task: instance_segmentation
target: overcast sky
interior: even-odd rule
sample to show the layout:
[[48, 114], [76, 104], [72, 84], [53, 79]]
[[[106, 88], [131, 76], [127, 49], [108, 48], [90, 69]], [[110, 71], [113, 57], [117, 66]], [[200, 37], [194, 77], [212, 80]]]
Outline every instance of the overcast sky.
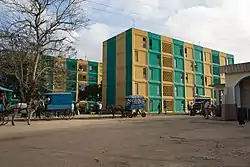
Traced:
[[235, 55], [235, 59], [236, 63], [250, 61], [250, 56], [249, 52], [250, 48], [250, 0], [165, 0], [87, 0], [85, 6], [89, 17], [92, 21], [88, 30], [84, 29], [80, 30], [78, 33], [79, 38], [77, 42], [78, 58], [85, 58], [86, 55], [89, 60], [102, 61], [102, 42], [107, 39], [125, 30], [130, 28], [134, 25], [137, 28], [189, 42], [218, 50]]

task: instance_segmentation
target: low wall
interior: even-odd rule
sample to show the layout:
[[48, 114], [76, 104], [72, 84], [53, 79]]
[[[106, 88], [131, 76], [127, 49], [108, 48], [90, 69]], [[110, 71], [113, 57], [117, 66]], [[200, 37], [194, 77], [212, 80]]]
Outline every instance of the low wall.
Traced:
[[233, 121], [237, 120], [237, 108], [236, 104], [222, 104], [222, 112], [221, 117], [223, 121]]

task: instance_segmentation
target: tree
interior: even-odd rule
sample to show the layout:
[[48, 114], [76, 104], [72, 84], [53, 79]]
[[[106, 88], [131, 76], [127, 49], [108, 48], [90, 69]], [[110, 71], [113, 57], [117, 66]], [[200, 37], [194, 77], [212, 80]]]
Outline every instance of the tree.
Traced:
[[101, 96], [102, 94], [101, 89], [102, 89], [100, 85], [94, 84], [86, 86], [86, 87], [84, 91], [80, 91], [79, 94], [79, 98], [80, 100], [84, 100], [95, 99], [96, 101], [100, 101], [102, 100], [102, 96]]
[[23, 101], [28, 101], [37, 95], [40, 87], [46, 87], [50, 79], [48, 76], [52, 69], [48, 65], [46, 57], [48, 55], [67, 57], [72, 56], [77, 53], [74, 47], [74, 34], [79, 28], [84, 27], [86, 28], [89, 22], [83, 9], [83, 4], [86, 0], [0, 0], [0, 12], [1, 16], [0, 21], [0, 49], [1, 53], [0, 58], [0, 75], [7, 76], [13, 76], [15, 79], [15, 83], [20, 91], [21, 96]]

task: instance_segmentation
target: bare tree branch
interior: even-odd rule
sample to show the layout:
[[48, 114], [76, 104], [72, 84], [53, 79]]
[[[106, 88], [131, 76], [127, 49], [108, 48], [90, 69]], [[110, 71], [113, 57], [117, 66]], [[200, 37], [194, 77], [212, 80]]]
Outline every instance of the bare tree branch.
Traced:
[[[88, 26], [89, 20], [86, 16], [83, 7], [83, 3], [87, 0], [0, 0], [0, 15], [2, 16], [0, 19], [0, 75], [13, 76], [16, 81], [15, 85], [17, 85], [23, 100], [28, 100], [37, 93], [39, 87], [45, 87], [49, 81], [47, 75], [52, 72], [52, 67], [48, 67], [47, 62], [41, 60], [50, 55], [54, 56], [57, 55], [69, 57], [76, 53], [72, 40], [73, 38], [72, 33], [77, 31], [80, 28], [85, 28]], [[60, 76], [61, 80], [65, 80], [65, 76]]]

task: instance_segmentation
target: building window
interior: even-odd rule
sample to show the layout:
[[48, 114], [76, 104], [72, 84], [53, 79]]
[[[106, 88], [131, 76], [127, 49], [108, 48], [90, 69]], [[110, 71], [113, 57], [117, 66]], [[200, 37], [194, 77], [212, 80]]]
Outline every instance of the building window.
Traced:
[[79, 69], [77, 70], [82, 71], [87, 71], [87, 65], [79, 65]]
[[149, 49], [153, 50], [151, 49], [153, 49], [152, 45], [153, 47], [152, 40], [153, 39], [149, 39]]
[[161, 63], [160, 55], [157, 55], [157, 65], [159, 65], [160, 67]]
[[194, 64], [195, 63], [191, 62], [191, 68], [193, 72], [194, 70]]
[[200, 51], [200, 60], [203, 61], [203, 53], [204, 52]]
[[145, 37], [143, 37], [143, 48], [147, 48], [146, 45], [147, 45], [147, 41]]
[[180, 54], [182, 57], [183, 53], [183, 48], [180, 48], [179, 52], [180, 51], [179, 55]]
[[208, 82], [207, 84], [207, 77], [205, 77], [205, 84], [207, 87]]
[[153, 69], [149, 69], [149, 79], [153, 80], [151, 79], [153, 79], [152, 70]]
[[139, 84], [137, 83], [135, 83], [135, 94], [138, 95], [139, 95]]
[[188, 74], [186, 74], [186, 83], [188, 83]]
[[185, 55], [187, 58], [187, 48], [185, 48]]
[[138, 62], [139, 60], [139, 56], [138, 58], [139, 54], [138, 56], [138, 51], [135, 51], [135, 61]]
[[204, 52], [204, 61], [207, 61], [206, 55], [207, 56], [206, 52]]
[[192, 92], [194, 98], [195, 96], [195, 88], [192, 88]]
[[184, 83], [184, 77], [185, 76], [181, 75], [181, 80], [180, 78], [181, 83]]
[[143, 68], [143, 78], [146, 79], [147, 79], [147, 71], [146, 73], [147, 69], [148, 68]]
[[227, 58], [223, 58], [225, 59], [225, 65], [229, 65], [228, 64]]
[[198, 71], [198, 66], [196, 62], [195, 65], [195, 71]]
[[178, 60], [174, 59], [174, 68], [177, 68], [177, 61]]
[[178, 89], [175, 85], [175, 96], [178, 96]]
[[157, 96], [160, 96], [160, 85], [157, 85]]
[[199, 90], [200, 89], [196, 88], [196, 95], [199, 95]]

